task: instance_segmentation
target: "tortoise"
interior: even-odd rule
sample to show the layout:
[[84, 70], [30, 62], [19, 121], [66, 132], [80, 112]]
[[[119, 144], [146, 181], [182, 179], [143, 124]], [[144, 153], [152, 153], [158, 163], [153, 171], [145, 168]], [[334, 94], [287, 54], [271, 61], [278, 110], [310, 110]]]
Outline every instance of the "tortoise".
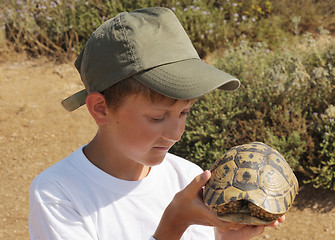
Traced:
[[212, 174], [210, 179], [205, 186], [203, 198], [205, 203], [211, 211], [215, 213], [219, 219], [229, 222], [246, 224], [251, 225], [266, 225], [271, 223], [286, 213], [292, 205], [298, 191], [298, 183], [297, 179], [289, 165], [280, 153], [276, 150], [261, 142], [252, 142], [252, 143], [236, 146], [228, 150], [225, 154], [215, 161], [210, 169]]

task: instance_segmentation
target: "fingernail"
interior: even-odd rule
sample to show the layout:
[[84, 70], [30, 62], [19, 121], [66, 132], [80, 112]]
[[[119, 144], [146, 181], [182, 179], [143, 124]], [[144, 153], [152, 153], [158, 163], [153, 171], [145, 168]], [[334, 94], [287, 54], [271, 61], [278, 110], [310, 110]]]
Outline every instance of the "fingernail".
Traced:
[[202, 176], [202, 179], [207, 179], [210, 173], [209, 170], [205, 170], [202, 174], [201, 178]]

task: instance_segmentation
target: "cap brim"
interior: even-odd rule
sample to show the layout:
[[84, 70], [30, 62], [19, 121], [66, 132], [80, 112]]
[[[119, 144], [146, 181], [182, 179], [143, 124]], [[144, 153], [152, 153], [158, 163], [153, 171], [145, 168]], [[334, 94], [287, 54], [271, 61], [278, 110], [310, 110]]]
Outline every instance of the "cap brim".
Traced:
[[[159, 66], [142, 72], [132, 76], [138, 81], [152, 89], [166, 96], [177, 99], [191, 99], [199, 97], [217, 88], [228, 91], [236, 90], [240, 85], [240, 81], [236, 78], [206, 63], [199, 59], [188, 59], [186, 60], [180, 61]], [[85, 89], [63, 100], [62, 103], [63, 107], [68, 111], [72, 111], [85, 104], [87, 93]]]
[[228, 91], [236, 90], [240, 85], [240, 81], [236, 78], [206, 63], [199, 59], [189, 59], [181, 61], [162, 65], [142, 72], [133, 76], [138, 81], [163, 95], [177, 99], [191, 99], [199, 97], [217, 88]]

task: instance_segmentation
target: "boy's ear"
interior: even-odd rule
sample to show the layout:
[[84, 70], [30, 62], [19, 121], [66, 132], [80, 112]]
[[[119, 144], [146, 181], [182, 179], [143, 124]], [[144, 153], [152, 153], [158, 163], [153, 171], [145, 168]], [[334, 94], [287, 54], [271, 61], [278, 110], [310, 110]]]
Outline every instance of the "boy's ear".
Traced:
[[95, 120], [98, 125], [102, 125], [106, 124], [107, 121], [108, 111], [109, 110], [106, 102], [105, 99], [104, 95], [98, 92], [91, 92], [86, 98], [86, 105], [90, 113]]

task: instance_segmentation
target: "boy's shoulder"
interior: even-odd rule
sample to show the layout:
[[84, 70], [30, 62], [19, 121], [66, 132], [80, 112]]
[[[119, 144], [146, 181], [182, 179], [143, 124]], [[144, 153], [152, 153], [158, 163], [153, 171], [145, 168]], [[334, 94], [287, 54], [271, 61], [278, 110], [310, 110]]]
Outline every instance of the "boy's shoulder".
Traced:
[[53, 185], [58, 186], [56, 185], [61, 183], [59, 182], [70, 181], [74, 178], [74, 175], [76, 171], [76, 167], [73, 163], [73, 159], [81, 158], [81, 156], [80, 152], [82, 151], [82, 147], [81, 147], [75, 151], [65, 158], [54, 164], [46, 169], [36, 176], [32, 182], [31, 187], [31, 189], [37, 189], [50, 188], [52, 184]]

